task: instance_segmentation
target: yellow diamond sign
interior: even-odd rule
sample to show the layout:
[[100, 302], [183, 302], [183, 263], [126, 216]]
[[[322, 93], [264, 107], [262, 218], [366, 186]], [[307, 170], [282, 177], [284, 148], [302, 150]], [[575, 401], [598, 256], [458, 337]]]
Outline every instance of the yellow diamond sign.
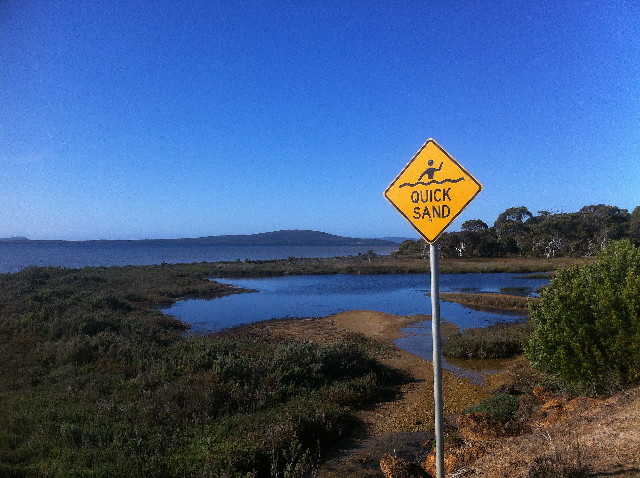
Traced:
[[445, 230], [482, 189], [482, 185], [454, 159], [433, 139], [429, 139], [419, 150], [385, 191], [384, 196], [425, 239], [428, 243], [433, 244]]

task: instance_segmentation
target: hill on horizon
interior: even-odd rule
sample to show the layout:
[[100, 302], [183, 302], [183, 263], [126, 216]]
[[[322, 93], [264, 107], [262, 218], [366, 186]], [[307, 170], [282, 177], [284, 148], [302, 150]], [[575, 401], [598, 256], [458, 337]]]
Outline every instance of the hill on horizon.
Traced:
[[85, 242], [130, 242], [153, 243], [173, 243], [217, 245], [250, 246], [357, 246], [365, 245], [372, 246], [396, 246], [400, 242], [387, 239], [377, 239], [355, 238], [335, 235], [323, 232], [310, 230], [280, 230], [271, 232], [243, 235], [229, 235], [209, 236], [193, 238], [167, 239], [116, 240], [65, 241], [61, 240], [30, 240], [26, 238], [14, 238], [0, 239], [0, 242], [9, 242], [13, 243], [28, 242], [48, 243]]
[[186, 239], [186, 241], [200, 242], [209, 244], [232, 245], [325, 245], [329, 246], [346, 245], [375, 245], [380, 246], [397, 244], [395, 242], [381, 239], [375, 239], [355, 238], [335, 235], [323, 232], [310, 230], [280, 230], [276, 231], [246, 235], [232, 235], [210, 236], [193, 239]]

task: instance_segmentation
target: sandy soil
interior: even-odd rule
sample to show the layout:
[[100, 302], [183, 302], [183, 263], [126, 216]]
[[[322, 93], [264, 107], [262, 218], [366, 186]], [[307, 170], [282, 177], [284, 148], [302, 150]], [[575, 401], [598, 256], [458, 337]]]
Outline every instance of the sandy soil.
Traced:
[[[434, 420], [433, 407], [433, 364], [395, 347], [393, 341], [402, 336], [401, 328], [430, 318], [423, 315], [399, 316], [377, 312], [360, 310], [345, 312], [326, 317], [305, 319], [281, 319], [249, 324], [225, 331], [221, 335], [238, 336], [272, 341], [309, 340], [319, 342], [327, 342], [339, 340], [357, 340], [360, 336], [374, 340], [386, 346], [378, 358], [388, 365], [404, 372], [411, 378], [410, 382], [401, 386], [396, 400], [382, 403], [372, 409], [361, 412], [359, 418], [364, 422], [367, 437], [353, 444], [342, 453], [322, 466], [316, 476], [327, 477], [384, 477], [379, 467], [379, 460], [386, 453], [392, 453], [418, 462], [430, 450], [420, 444], [431, 441]], [[443, 394], [445, 406], [445, 416], [456, 413], [486, 397], [491, 387], [473, 385], [467, 380], [443, 371]], [[443, 321], [441, 329], [444, 337], [458, 330], [454, 325]], [[491, 384], [493, 376], [488, 376]]]
[[[365, 425], [365, 436], [349, 445], [335, 457], [322, 465], [314, 475], [320, 477], [384, 477], [379, 466], [380, 458], [387, 452], [419, 464], [428, 452], [433, 430], [433, 370], [432, 363], [396, 348], [392, 342], [401, 336], [400, 328], [429, 318], [425, 316], [399, 316], [369, 311], [350, 311], [322, 318], [273, 320], [234, 328], [222, 334], [276, 341], [307, 340], [322, 342], [368, 338], [385, 345], [378, 359], [408, 375], [412, 380], [400, 387], [397, 398], [360, 413], [360, 417]], [[457, 472], [455, 476], [515, 477], [548, 475], [530, 475], [532, 467], [541, 467], [554, 462], [578, 463], [590, 474], [581, 476], [619, 476], [640, 478], [640, 388], [603, 400], [576, 399], [552, 397], [537, 404], [538, 409], [527, 432], [518, 436], [505, 437], [485, 445], [488, 452], [475, 463]], [[443, 371], [443, 390], [445, 409], [445, 431], [453, 429], [456, 414], [489, 396], [493, 390], [505, 385], [530, 386], [536, 376], [523, 357], [514, 359], [494, 361], [465, 361], [463, 367], [485, 372], [486, 385], [478, 386], [449, 372]], [[452, 324], [442, 323], [442, 335], [446, 337], [457, 330]], [[557, 474], [557, 469], [550, 476], [570, 476]]]
[[487, 445], [489, 452], [471, 465], [458, 470], [457, 477], [480, 476], [494, 478], [526, 478], [532, 476], [619, 477], [640, 478], [640, 387], [603, 399], [556, 397], [545, 401], [532, 419], [530, 432], [517, 436], [503, 438]]

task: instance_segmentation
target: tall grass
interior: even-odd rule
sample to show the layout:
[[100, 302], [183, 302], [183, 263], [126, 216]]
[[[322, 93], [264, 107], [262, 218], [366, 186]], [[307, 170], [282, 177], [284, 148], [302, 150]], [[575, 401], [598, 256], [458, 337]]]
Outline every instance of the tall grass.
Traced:
[[470, 328], [461, 333], [457, 333], [451, 336], [444, 342], [443, 353], [448, 356], [459, 358], [506, 358], [521, 354], [534, 329], [533, 323], [529, 320], [524, 322], [509, 324], [500, 324], [484, 328]]
[[[273, 260], [252, 260], [212, 263], [207, 265], [212, 275], [220, 277], [259, 277], [293, 275], [332, 274], [384, 274], [407, 273], [429, 273], [428, 259], [391, 254], [392, 255], [368, 255], [345, 257], [319, 258], [293, 258]], [[583, 264], [591, 259], [585, 258], [562, 258], [548, 259], [515, 257], [513, 258], [442, 258], [440, 262], [440, 273], [484, 273], [507, 272], [519, 273], [532, 272], [547, 272], [578, 263]]]

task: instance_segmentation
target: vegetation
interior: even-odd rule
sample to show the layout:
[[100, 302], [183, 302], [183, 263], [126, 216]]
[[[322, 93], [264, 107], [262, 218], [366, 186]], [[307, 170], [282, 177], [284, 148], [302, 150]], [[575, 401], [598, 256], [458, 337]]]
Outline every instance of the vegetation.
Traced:
[[493, 419], [500, 422], [505, 423], [513, 419], [516, 411], [517, 411], [521, 400], [517, 397], [506, 393], [499, 393], [494, 395], [493, 395], [481, 402], [466, 409], [464, 413], [476, 413], [478, 412], [485, 413]]
[[526, 478], [546, 478], [550, 477], [559, 478], [585, 478], [591, 475], [588, 468], [584, 463], [584, 458], [578, 445], [568, 445], [559, 449], [554, 449], [547, 453], [538, 456], [534, 458], [527, 471]]
[[[252, 260], [220, 262], [205, 264], [209, 275], [213, 277], [268, 277], [294, 275], [333, 274], [387, 274], [410, 273], [429, 273], [428, 261], [422, 258], [409, 255], [380, 255], [370, 252], [356, 256], [325, 258], [294, 258], [271, 260]], [[522, 258], [443, 258], [439, 264], [441, 273], [484, 273], [507, 272], [517, 273], [553, 271], [558, 268], [585, 263], [589, 258]]]
[[[185, 325], [160, 313], [157, 307], [187, 297], [215, 297], [240, 291], [206, 279], [217, 276], [265, 276], [304, 274], [426, 272], [425, 259], [415, 253], [419, 243], [404, 243], [397, 255], [378, 256], [372, 252], [349, 258], [301, 259], [78, 269], [30, 268], [0, 278], [0, 476], [305, 476], [341, 440], [359, 430], [355, 410], [387, 398], [390, 386], [403, 378], [374, 359], [379, 350], [359, 340], [323, 345], [306, 342], [266, 342], [254, 337], [184, 337]], [[461, 357], [503, 357], [520, 353], [536, 326], [525, 352], [533, 364], [575, 390], [595, 392], [640, 381], [640, 250], [629, 241], [611, 243], [592, 261], [576, 258], [487, 258], [469, 257], [443, 258], [441, 272], [547, 271], [566, 266], [542, 293], [539, 305], [532, 304], [532, 322], [499, 325], [491, 329], [470, 329], [446, 341], [445, 354]], [[503, 422], [513, 416], [516, 397], [498, 395], [468, 411], [482, 411]], [[500, 219], [528, 225], [532, 219], [520, 209]], [[521, 225], [502, 229], [502, 234], [523, 233]], [[491, 231], [476, 222], [466, 225], [468, 230]], [[489, 297], [475, 298], [476, 306], [488, 306]], [[635, 223], [630, 220], [628, 230], [633, 232]]]
[[0, 277], [0, 476], [286, 476], [303, 476], [337, 441], [358, 429], [353, 410], [384, 398], [386, 386], [400, 378], [373, 359], [369, 347], [356, 343], [321, 345], [299, 342], [274, 344], [209, 337], [185, 338], [183, 324], [161, 314], [155, 307], [188, 295], [210, 297], [231, 292], [228, 287], [207, 280], [208, 264], [78, 269], [33, 268]]
[[526, 348], [526, 354], [533, 366], [556, 377], [566, 387], [579, 392], [596, 393], [640, 382], [640, 248], [627, 240], [610, 243], [597, 257], [594, 263], [559, 271], [548, 287], [542, 289], [539, 304], [532, 304], [531, 316], [536, 326], [532, 337]]
[[[461, 231], [444, 233], [439, 242], [441, 257], [496, 257], [519, 256], [547, 258], [593, 256], [613, 240], [627, 239], [640, 246], [640, 205], [631, 212], [617, 207], [599, 204], [587, 206], [574, 213], [552, 213], [548, 211], [539, 211], [536, 216], [523, 206], [509, 208], [499, 215], [492, 227], [477, 218], [462, 223]], [[428, 257], [428, 247], [423, 240], [417, 241], [406, 241], [399, 247], [399, 254], [420, 257]]]
[[480, 310], [493, 310], [523, 312], [528, 312], [528, 303], [532, 300], [536, 302], [537, 298], [509, 294], [507, 293], [477, 293], [463, 292], [459, 293], [447, 292], [440, 292], [440, 300], [458, 303], [470, 308]]
[[511, 357], [522, 353], [524, 346], [529, 339], [534, 328], [531, 320], [519, 323], [509, 324], [501, 324], [484, 328], [471, 328], [452, 335], [444, 342], [443, 351], [444, 355], [459, 358], [479, 358], [483, 359]]

